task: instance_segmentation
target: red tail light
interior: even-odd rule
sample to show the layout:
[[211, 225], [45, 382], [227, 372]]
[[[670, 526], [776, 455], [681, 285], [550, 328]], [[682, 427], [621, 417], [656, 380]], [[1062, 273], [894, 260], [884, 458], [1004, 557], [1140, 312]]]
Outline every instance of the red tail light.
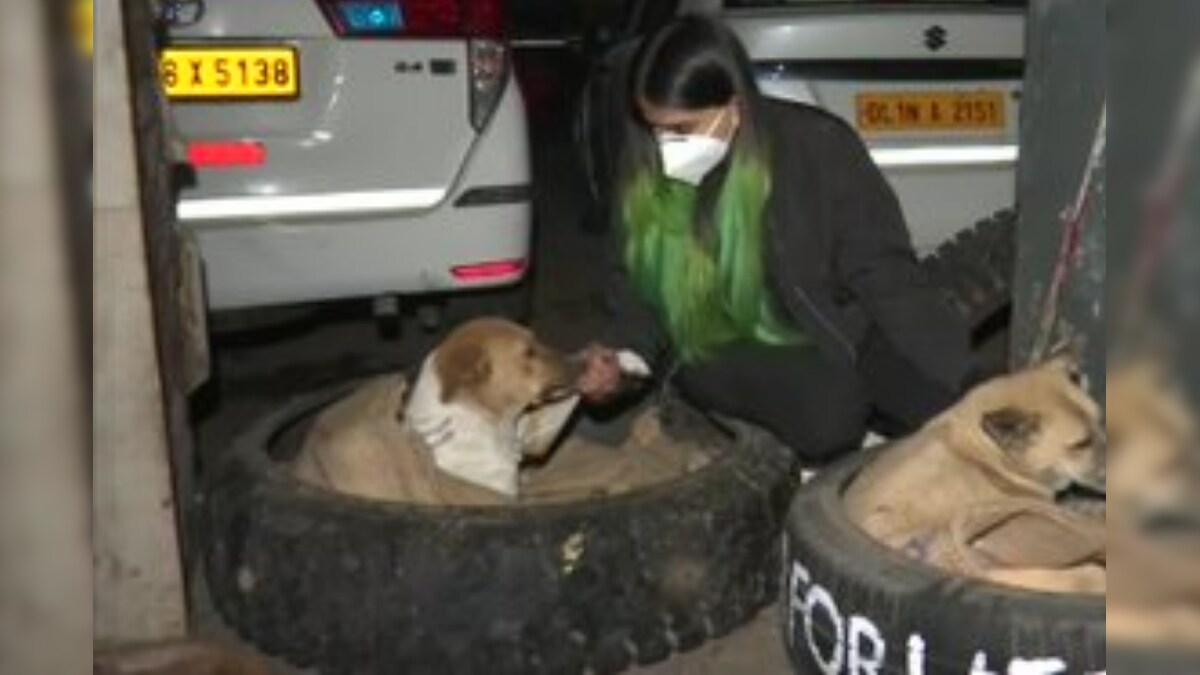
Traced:
[[263, 143], [246, 141], [195, 141], [188, 144], [188, 161], [197, 168], [237, 168], [256, 167], [265, 164], [267, 157], [267, 151]]
[[335, 31], [341, 36], [354, 37], [500, 37], [504, 31], [504, 0], [317, 0]]
[[522, 259], [513, 259], [456, 266], [451, 269], [452, 276], [461, 281], [496, 281], [517, 278], [525, 272], [527, 265], [526, 261]]

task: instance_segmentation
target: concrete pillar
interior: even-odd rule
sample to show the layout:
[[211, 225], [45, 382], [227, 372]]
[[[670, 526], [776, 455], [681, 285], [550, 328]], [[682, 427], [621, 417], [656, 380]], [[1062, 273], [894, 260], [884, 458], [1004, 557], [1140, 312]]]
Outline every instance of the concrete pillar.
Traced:
[[98, 642], [140, 641], [181, 636], [186, 632], [185, 596], [176, 520], [164, 399], [137, 168], [133, 118], [121, 5], [117, 0], [96, 0], [95, 103], [95, 190], [93, 274], [93, 441], [94, 445], [93, 510], [95, 597], [95, 637]]
[[52, 107], [43, 0], [14, 0], [4, 3], [0, 31], [0, 165], [0, 673], [28, 675], [82, 675], [91, 671], [90, 640], [92, 629], [86, 495], [87, 433], [83, 425], [79, 331], [73, 300], [56, 157], [54, 111]]

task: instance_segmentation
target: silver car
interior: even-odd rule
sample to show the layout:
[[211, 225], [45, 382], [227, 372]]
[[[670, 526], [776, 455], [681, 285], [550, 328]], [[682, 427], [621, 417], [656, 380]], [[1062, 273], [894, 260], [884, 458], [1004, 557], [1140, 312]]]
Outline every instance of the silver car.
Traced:
[[177, 207], [178, 221], [195, 231], [204, 257], [210, 307], [228, 309], [347, 297], [408, 295], [512, 285], [524, 279], [529, 266], [531, 223], [531, 171], [524, 105], [512, 74], [509, 48], [503, 37], [502, 3], [498, 0], [163, 0], [159, 5], [170, 36], [161, 56], [160, 74], [196, 175], [195, 185], [185, 190]]

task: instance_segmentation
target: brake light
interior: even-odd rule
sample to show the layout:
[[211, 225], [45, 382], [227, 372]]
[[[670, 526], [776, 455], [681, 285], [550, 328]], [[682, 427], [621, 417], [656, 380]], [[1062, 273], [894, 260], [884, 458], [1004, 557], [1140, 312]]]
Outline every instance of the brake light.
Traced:
[[527, 265], [524, 259], [514, 259], [456, 266], [451, 269], [452, 276], [461, 281], [494, 281], [519, 277], [526, 269]]
[[403, 36], [408, 37], [501, 37], [504, 26], [504, 0], [318, 0], [329, 22], [339, 35], [349, 37]]
[[266, 163], [267, 151], [263, 143], [247, 141], [195, 141], [188, 144], [188, 161], [197, 168], [239, 168], [260, 166]]

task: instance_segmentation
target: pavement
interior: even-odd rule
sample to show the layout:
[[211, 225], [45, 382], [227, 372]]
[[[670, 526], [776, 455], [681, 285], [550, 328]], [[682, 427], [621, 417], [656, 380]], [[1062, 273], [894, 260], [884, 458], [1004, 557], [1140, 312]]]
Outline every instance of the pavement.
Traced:
[[[414, 363], [436, 340], [435, 336], [409, 323], [402, 326], [399, 336], [381, 336], [368, 302], [352, 301], [218, 317], [213, 338], [215, 377], [192, 404], [196, 433], [196, 471], [203, 471], [244, 426], [289, 394], [324, 383]], [[547, 125], [534, 144], [535, 204], [537, 223], [533, 324], [540, 336], [552, 345], [570, 349], [586, 344], [598, 332], [601, 274], [599, 251], [603, 243], [598, 234], [586, 232], [581, 225], [585, 206], [584, 187], [565, 125]], [[780, 675], [793, 672], [786, 659], [775, 608], [767, 608], [741, 629], [656, 665], [629, 670], [634, 675]], [[193, 624], [197, 633], [228, 640], [237, 640], [211, 608], [201, 575], [193, 564], [192, 585]], [[315, 675], [315, 671], [294, 669], [283, 662], [271, 662], [281, 675]]]

